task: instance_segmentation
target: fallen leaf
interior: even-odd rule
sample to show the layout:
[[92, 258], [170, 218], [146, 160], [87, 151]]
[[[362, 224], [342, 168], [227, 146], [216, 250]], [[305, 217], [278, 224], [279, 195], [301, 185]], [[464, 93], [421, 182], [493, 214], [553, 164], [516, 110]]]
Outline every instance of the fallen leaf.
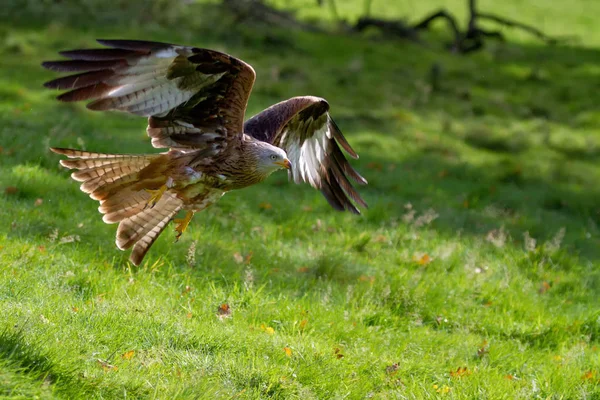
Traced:
[[43, 203], [43, 199], [39, 198], [37, 198], [34, 203], [34, 206], [41, 206]]
[[308, 319], [304, 319], [302, 320], [301, 320], [299, 324], [299, 329], [303, 331], [306, 326], [308, 321], [306, 320]]
[[116, 366], [111, 364], [107, 361], [101, 360], [102, 359], [97, 359], [97, 361], [104, 371], [107, 372], [113, 370], [115, 371], [119, 368]]
[[360, 281], [374, 283], [375, 279], [375, 278], [376, 277], [372, 276], [361, 275], [359, 278]]
[[298, 272], [305, 273], [310, 271], [310, 268], [303, 266], [304, 267], [299, 267], [297, 270]]
[[458, 367], [456, 371], [450, 371], [450, 375], [451, 377], [460, 378], [467, 376], [471, 374], [471, 371], [466, 367]]
[[244, 262], [244, 259], [242, 255], [238, 252], [237, 252], [233, 254], [233, 257], [236, 263], [240, 264]]
[[389, 240], [387, 236], [383, 235], [379, 235], [374, 238], [374, 242], [381, 243], [385, 243]]
[[505, 379], [510, 380], [514, 380], [515, 378], [516, 377], [510, 374], [508, 374], [504, 376]]
[[192, 317], [192, 313], [190, 312], [189, 311], [186, 315], [187, 320], [188, 319], [191, 319]]
[[72, 305], [71, 310], [76, 313], [77, 312], [79, 311], [79, 308], [75, 306], [73, 306]]
[[190, 286], [186, 285], [186, 286], [182, 292], [181, 294], [182, 296], [190, 292], [193, 289]]
[[226, 303], [222, 303], [218, 308], [217, 312], [217, 316], [221, 319], [227, 318], [231, 316], [232, 311], [230, 306]]
[[481, 344], [477, 351], [477, 356], [480, 358], [484, 358], [482, 357], [489, 353], [487, 346], [488, 343], [487, 340], [484, 340]]
[[121, 355], [121, 358], [127, 360], [131, 360], [135, 354], [135, 351], [133, 350], [129, 350]]
[[399, 364], [397, 363], [395, 363], [391, 365], [386, 367], [386, 371], [389, 375], [393, 375], [392, 376], [396, 374], [398, 369], [399, 369]]
[[595, 371], [589, 370], [590, 371], [586, 371], [581, 378], [583, 380], [587, 380], [591, 381], [594, 379], [595, 375]]
[[265, 332], [270, 335], [272, 335], [276, 332], [275, 331], [272, 327], [261, 324], [260, 328]]
[[259, 204], [259, 208], [264, 210], [268, 210], [272, 208], [272, 205], [270, 203], [266, 202], [263, 202]]
[[419, 257], [415, 256], [414, 259], [419, 265], [426, 265], [430, 263], [433, 259], [427, 254], [423, 254], [423, 255]]
[[291, 348], [287, 347], [284, 347], [283, 349], [287, 357], [291, 357], [292, 356], [292, 352]]
[[335, 348], [334, 350], [334, 354], [338, 360], [339, 359], [340, 359], [344, 357], [344, 355], [342, 354], [340, 349], [339, 348]]
[[540, 294], [544, 294], [545, 293], [551, 288], [550, 284], [546, 281], [543, 281], [540, 287], [539, 292]]
[[12, 195], [18, 193], [18, 189], [16, 187], [12, 186], [9, 186], [5, 188], [5, 194], [10, 195]]
[[441, 387], [437, 386], [439, 385], [434, 384], [433, 387], [436, 391], [437, 393], [446, 394], [450, 392], [451, 390], [451, 388], [449, 386], [445, 385]]
[[234, 253], [233, 256], [236, 263], [241, 264], [246, 264], [246, 265], [250, 264], [253, 256], [253, 252], [251, 251], [244, 255], [243, 255], [239, 252]]

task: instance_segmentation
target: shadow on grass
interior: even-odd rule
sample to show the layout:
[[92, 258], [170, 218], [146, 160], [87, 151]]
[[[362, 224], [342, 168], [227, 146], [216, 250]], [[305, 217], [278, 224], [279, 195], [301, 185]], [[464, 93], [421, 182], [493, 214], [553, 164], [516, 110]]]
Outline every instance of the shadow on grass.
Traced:
[[[78, 397], [103, 395], [115, 398], [123, 395], [123, 388], [112, 388], [105, 385], [96, 385], [93, 380], [80, 378], [75, 375], [76, 371], [69, 371], [54, 364], [35, 344], [27, 343], [21, 331], [5, 329], [0, 335], [0, 358], [4, 361], [3, 365], [11, 367], [40, 381], [40, 385], [51, 386], [53, 393], [61, 393], [68, 397]], [[126, 389], [132, 393], [140, 395], [149, 395], [148, 391], [140, 387]]]

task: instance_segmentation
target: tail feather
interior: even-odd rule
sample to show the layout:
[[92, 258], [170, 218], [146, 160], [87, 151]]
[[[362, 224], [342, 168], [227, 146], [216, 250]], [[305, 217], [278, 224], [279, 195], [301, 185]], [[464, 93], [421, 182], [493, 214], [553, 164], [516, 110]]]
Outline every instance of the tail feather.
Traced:
[[170, 221], [181, 208], [181, 207], [175, 211], [167, 215], [142, 237], [140, 239], [135, 245], [130, 256], [130, 259], [133, 264], [138, 265], [142, 262], [143, 258], [154, 242], [166, 227]]
[[[183, 208], [183, 202], [172, 193], [167, 192], [163, 195], [158, 203], [153, 208], [147, 208], [141, 212], [120, 222], [117, 232], [116, 245], [122, 250], [129, 248], [139, 241], [143, 239], [150, 233], [158, 230], [159, 234], [163, 227]], [[154, 240], [150, 240], [150, 245], [153, 241]]]
[[134, 205], [141, 201], [150, 199], [151, 195], [145, 190], [137, 191], [131, 188], [128, 188], [100, 202], [101, 204], [98, 210], [103, 213], [109, 213], [124, 208]]
[[115, 158], [89, 159], [75, 159], [61, 160], [61, 165], [70, 169], [76, 169], [80, 172], [92, 170], [98, 170], [102, 171], [103, 168], [107, 172], [113, 170], [117, 170], [120, 168], [128, 167], [134, 169], [140, 169], [146, 166], [153, 158], [149, 158], [143, 157]]
[[141, 167], [129, 164], [126, 161], [121, 163], [115, 163], [104, 166], [92, 168], [82, 169], [76, 172], [72, 173], [71, 177], [75, 180], [81, 182], [85, 182], [93, 179], [100, 178], [107, 182], [112, 182], [120, 177], [132, 174], [138, 171]]
[[119, 222], [123, 220], [131, 217], [143, 211], [147, 208], [147, 200], [134, 205], [122, 208], [117, 211], [115, 211], [108, 213], [103, 216], [103, 222], [110, 224]]
[[102, 203], [98, 210], [104, 215], [103, 220], [106, 223], [113, 223], [118, 222], [135, 214], [144, 210], [147, 206], [149, 200], [151, 196], [149, 192], [145, 191], [134, 192], [132, 191], [124, 191], [117, 196], [114, 196]]
[[70, 169], [77, 169], [78, 171], [72, 173], [72, 178], [77, 181], [82, 182], [80, 189], [84, 192], [89, 194], [94, 200], [103, 200], [134, 182], [138, 180], [137, 173], [146, 167], [160, 155], [123, 155], [96, 153], [64, 148], [50, 148], [53, 152], [65, 155], [71, 159], [61, 160], [61, 165]]
[[119, 159], [131, 157], [138, 157], [140, 156], [125, 154], [109, 154], [103, 153], [91, 152], [80, 150], [65, 148], [61, 148], [51, 147], [50, 150], [58, 154], [65, 155], [70, 158], [94, 159], [101, 158], [119, 158]]
[[[122, 176], [116, 177], [110, 181], [102, 179], [97, 184], [95, 181], [85, 182], [82, 185], [81, 190], [89, 194], [92, 199], [102, 201], [119, 194], [119, 192], [129, 189], [136, 191], [140, 190], [144, 188], [143, 182], [141, 182], [137, 173], [131, 173]], [[138, 188], [134, 186], [142, 186]], [[139, 182], [142, 185], [138, 185]]]
[[[105, 191], [110, 192], [109, 188], [107, 186], [116, 182], [116, 184], [121, 183], [131, 182], [131, 178], [135, 177], [137, 170], [133, 169], [128, 172], [124, 170], [116, 173], [108, 173], [104, 175], [89, 178], [84, 180], [80, 187], [82, 191], [89, 194], [93, 199], [100, 200], [107, 196], [97, 197], [102, 189]], [[76, 176], [72, 175], [73, 180], [79, 180], [80, 175]]]
[[65, 155], [70, 158], [60, 163], [67, 168], [78, 170], [72, 173], [72, 178], [82, 183], [80, 188], [94, 199], [100, 201], [99, 211], [104, 214], [103, 219], [106, 223], [120, 222], [117, 232], [117, 246], [122, 250], [134, 246], [130, 259], [135, 265], [139, 265], [151, 246], [169, 222], [183, 207], [183, 202], [172, 193], [166, 192], [154, 207], [147, 207], [151, 194], [144, 189], [156, 189], [166, 181], [164, 170], [168, 165], [157, 160], [165, 155], [123, 155], [96, 153], [72, 149], [50, 148], [53, 152]]

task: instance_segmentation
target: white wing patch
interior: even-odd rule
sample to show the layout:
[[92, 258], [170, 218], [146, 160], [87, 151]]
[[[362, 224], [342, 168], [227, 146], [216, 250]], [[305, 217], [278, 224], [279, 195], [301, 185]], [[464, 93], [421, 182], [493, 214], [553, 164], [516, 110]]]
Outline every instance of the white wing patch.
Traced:
[[[323, 161], [327, 153], [327, 142], [331, 135], [328, 124], [326, 120], [325, 123], [310, 137], [304, 140], [304, 143], [300, 144], [299, 140], [290, 143], [287, 152], [292, 164], [292, 176], [295, 183], [307, 182], [314, 187], [319, 187], [321, 182], [321, 170]], [[281, 142], [285, 143], [285, 139], [288, 133], [284, 132]], [[312, 119], [305, 122], [307, 124], [313, 123]]]
[[[110, 79], [107, 84], [117, 86], [109, 92], [104, 102], [108, 103], [110, 108], [120, 109], [141, 116], [159, 116], [188, 101], [204, 87], [217, 82], [225, 73], [205, 75], [198, 72], [194, 75], [169, 79], [167, 77], [170, 65], [179, 54], [176, 49], [166, 49], [153, 54], [151, 56], [139, 59], [136, 63], [125, 68], [116, 76]], [[181, 84], [185, 78], [185, 85]]]

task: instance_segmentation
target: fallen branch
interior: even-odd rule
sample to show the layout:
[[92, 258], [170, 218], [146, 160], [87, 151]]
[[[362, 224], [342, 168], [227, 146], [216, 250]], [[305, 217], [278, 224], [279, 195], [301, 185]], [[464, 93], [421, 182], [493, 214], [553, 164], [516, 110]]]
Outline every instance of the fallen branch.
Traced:
[[413, 29], [418, 30], [422, 30], [427, 29], [432, 22], [436, 19], [441, 18], [445, 19], [450, 27], [455, 37], [454, 46], [456, 50], [460, 50], [460, 44], [462, 39], [462, 35], [459, 28], [457, 23], [454, 17], [445, 10], [441, 10], [432, 14], [413, 26]]
[[241, 22], [252, 21], [257, 21], [273, 25], [289, 27], [301, 29], [309, 31], [319, 32], [323, 30], [316, 26], [299, 21], [291, 14], [268, 6], [260, 0], [222, 0], [222, 4]]
[[504, 41], [504, 35], [498, 31], [490, 31], [480, 28], [477, 23], [480, 19], [491, 21], [506, 26], [523, 30], [535, 36], [550, 45], [558, 43], [559, 39], [550, 37], [538, 29], [532, 26], [488, 13], [481, 13], [476, 10], [476, 0], [468, 0], [469, 10], [469, 20], [465, 32], [461, 31], [455, 17], [447, 11], [443, 9], [433, 13], [414, 25], [410, 25], [402, 21], [394, 20], [386, 20], [368, 17], [360, 18], [353, 29], [360, 32], [370, 26], [377, 27], [383, 32], [390, 35], [415, 41], [419, 41], [419, 31], [428, 29], [432, 22], [438, 19], [445, 19], [454, 37], [452, 50], [461, 53], [468, 53], [483, 48], [485, 38], [491, 38]]
[[485, 19], [496, 22], [496, 23], [510, 27], [517, 28], [526, 31], [544, 41], [550, 44], [555, 44], [560, 40], [556, 38], [552, 38], [545, 34], [540, 30], [534, 27], [528, 25], [491, 14], [478, 12], [476, 14], [477, 18], [481, 19]]
[[383, 32], [392, 35], [412, 40], [418, 40], [418, 34], [414, 28], [406, 24], [402, 21], [394, 20], [389, 21], [370, 17], [361, 17], [354, 26], [354, 31], [361, 32], [370, 27], [377, 27]]

